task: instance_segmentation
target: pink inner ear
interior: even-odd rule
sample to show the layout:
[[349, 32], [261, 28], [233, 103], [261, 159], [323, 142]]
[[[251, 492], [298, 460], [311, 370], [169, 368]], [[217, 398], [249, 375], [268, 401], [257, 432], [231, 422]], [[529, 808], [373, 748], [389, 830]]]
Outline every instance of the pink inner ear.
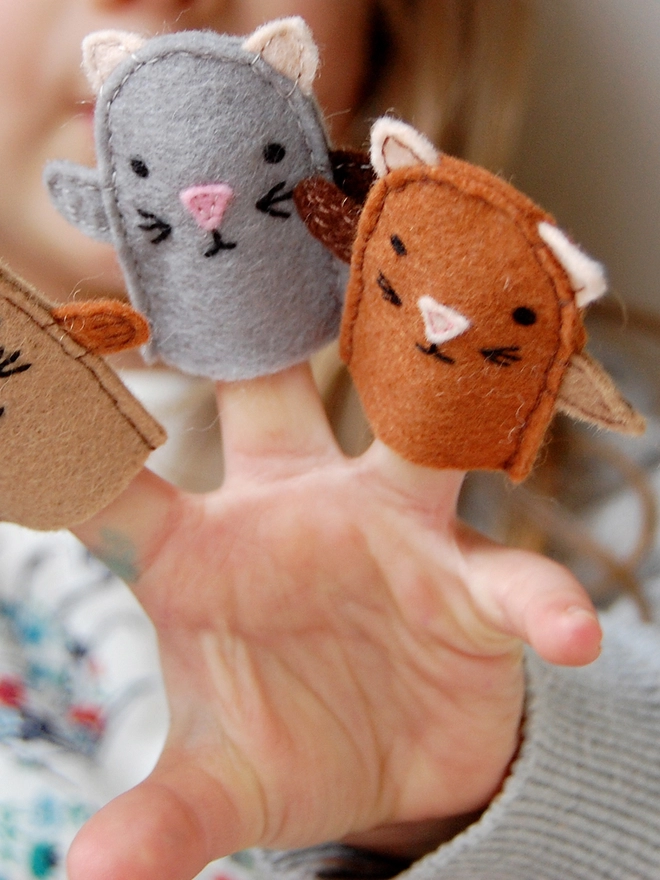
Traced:
[[423, 317], [427, 341], [432, 344], [440, 344], [455, 338], [463, 333], [470, 327], [471, 323], [463, 314], [437, 301], [432, 297], [427, 295], [421, 297], [418, 301], [418, 306]]
[[191, 214], [199, 226], [206, 231], [212, 231], [218, 229], [222, 222], [223, 217], [228, 206], [233, 197], [233, 190], [228, 184], [218, 183], [191, 187], [181, 191], [180, 198], [183, 204]]

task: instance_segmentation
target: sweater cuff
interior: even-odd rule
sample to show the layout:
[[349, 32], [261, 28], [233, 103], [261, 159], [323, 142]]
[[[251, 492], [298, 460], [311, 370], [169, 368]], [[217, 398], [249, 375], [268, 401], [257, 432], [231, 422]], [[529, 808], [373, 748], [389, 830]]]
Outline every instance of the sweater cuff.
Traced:
[[[656, 626], [643, 626], [620, 617], [603, 621], [605, 633], [603, 654], [595, 663], [580, 669], [548, 666], [529, 650], [526, 659], [527, 694], [526, 713], [521, 750], [500, 792], [476, 822], [449, 842], [398, 874], [399, 880], [570, 880], [628, 878], [657, 880], [660, 843], [660, 632]], [[298, 880], [392, 876], [396, 871], [381, 861], [366, 868], [349, 848], [331, 845], [284, 853], [252, 850], [257, 877], [278, 880]]]
[[602, 657], [588, 667], [578, 669], [549, 666], [529, 651], [526, 660], [527, 684], [527, 711], [520, 754], [500, 793], [475, 824], [401, 875], [409, 880], [577, 880], [620, 877], [657, 878], [660, 843], [660, 637], [657, 626], [636, 626], [627, 632], [606, 622]]

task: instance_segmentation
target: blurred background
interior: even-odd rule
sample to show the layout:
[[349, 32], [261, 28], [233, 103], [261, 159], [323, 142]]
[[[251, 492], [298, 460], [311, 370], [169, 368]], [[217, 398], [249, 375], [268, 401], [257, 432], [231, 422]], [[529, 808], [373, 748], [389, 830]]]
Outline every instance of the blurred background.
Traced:
[[511, 170], [516, 185], [558, 216], [561, 223], [591, 253], [603, 260], [608, 268], [612, 290], [628, 305], [640, 306], [660, 315], [660, 7], [659, 0], [544, 0], [537, 4], [537, 23], [526, 110]]
[[590, 351], [602, 361], [628, 396], [648, 418], [647, 436], [632, 441], [584, 428], [564, 418], [556, 418], [549, 443], [530, 482], [514, 490], [497, 476], [471, 474], [463, 498], [463, 509], [470, 520], [496, 537], [550, 553], [570, 565], [604, 605], [622, 588], [638, 592], [640, 582], [656, 585], [660, 568], [656, 511], [660, 490], [660, 406], [660, 2], [656, 0], [545, 0], [538, 2], [524, 107], [512, 157], [501, 173], [550, 212], [586, 251], [607, 265], [611, 293], [606, 302], [592, 308], [587, 319]]

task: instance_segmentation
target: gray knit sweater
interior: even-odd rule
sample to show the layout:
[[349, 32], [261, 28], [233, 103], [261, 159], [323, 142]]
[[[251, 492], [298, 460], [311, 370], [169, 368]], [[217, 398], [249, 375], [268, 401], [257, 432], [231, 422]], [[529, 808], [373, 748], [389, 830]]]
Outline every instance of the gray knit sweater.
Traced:
[[[527, 715], [521, 752], [500, 794], [473, 826], [399, 874], [400, 880], [660, 880], [660, 627], [640, 624], [628, 606], [604, 616], [605, 639], [602, 657], [586, 669], [553, 668], [530, 654], [527, 659]], [[310, 878], [387, 877], [393, 874], [383, 859], [335, 845], [288, 853], [260, 852], [256, 854], [259, 876], [288, 880]]]

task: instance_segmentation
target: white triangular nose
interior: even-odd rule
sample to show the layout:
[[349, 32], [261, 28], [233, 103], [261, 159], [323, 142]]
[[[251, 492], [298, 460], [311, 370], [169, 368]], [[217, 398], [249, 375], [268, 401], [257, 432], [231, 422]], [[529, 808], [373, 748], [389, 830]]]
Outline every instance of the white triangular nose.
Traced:
[[464, 333], [470, 326], [470, 321], [459, 312], [436, 301], [432, 296], [424, 295], [418, 301], [418, 306], [421, 312], [424, 322], [427, 341], [432, 344], [440, 344], [448, 341]]

